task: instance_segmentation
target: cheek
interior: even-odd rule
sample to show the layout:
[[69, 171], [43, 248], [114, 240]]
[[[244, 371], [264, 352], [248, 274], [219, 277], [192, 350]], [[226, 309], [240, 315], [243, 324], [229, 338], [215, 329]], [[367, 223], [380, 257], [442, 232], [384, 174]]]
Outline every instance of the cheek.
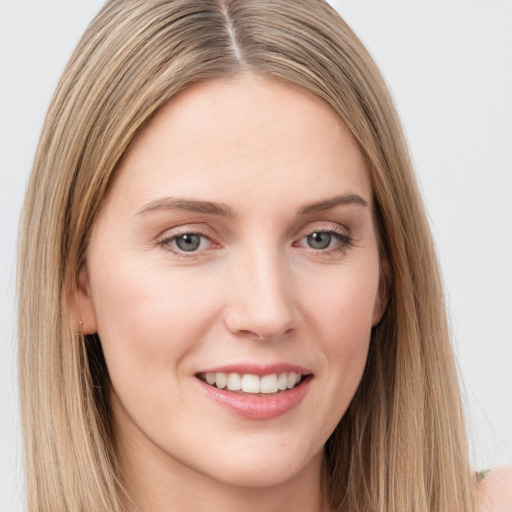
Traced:
[[309, 311], [310, 323], [315, 331], [321, 335], [316, 338], [323, 354], [324, 364], [329, 380], [325, 391], [333, 395], [333, 416], [337, 422], [346, 410], [360, 382], [366, 363], [371, 333], [373, 316], [378, 290], [378, 265], [366, 267], [366, 271], [346, 273], [326, 283], [321, 293], [310, 293]]
[[162, 425], [163, 429], [168, 429], [187, 414], [187, 401], [190, 391], [186, 386], [189, 368], [186, 364], [189, 354], [199, 347], [213, 319], [217, 315], [213, 292], [196, 277], [177, 272], [172, 272], [160, 265], [146, 266], [144, 272], [136, 271], [143, 266], [136, 260], [123, 262], [112, 258], [118, 263], [111, 268], [98, 267], [95, 274], [97, 286], [92, 282], [92, 290], [97, 316], [98, 331], [112, 385], [119, 402], [126, 410], [129, 417], [135, 418], [145, 432], [153, 432], [151, 425]]
[[305, 289], [310, 290], [307, 301], [309, 314], [318, 328], [325, 332], [330, 339], [337, 341], [340, 347], [345, 345], [357, 347], [362, 339], [368, 338], [371, 331], [375, 310], [378, 303], [378, 292], [379, 278], [378, 263], [369, 264], [354, 268], [341, 269], [337, 274], [329, 276], [322, 280], [322, 286], [311, 282], [305, 284]]
[[137, 265], [133, 263], [118, 264], [113, 268], [99, 267], [95, 275], [97, 287], [93, 281], [91, 289], [97, 317], [98, 331], [111, 373], [117, 370], [133, 372], [160, 368], [169, 371], [175, 368], [177, 362], [200, 342], [205, 333], [209, 320], [215, 313], [216, 304], [208, 288], [201, 285], [200, 280], [181, 277], [179, 273], [172, 273], [160, 267], [146, 268], [144, 274], [137, 270]]

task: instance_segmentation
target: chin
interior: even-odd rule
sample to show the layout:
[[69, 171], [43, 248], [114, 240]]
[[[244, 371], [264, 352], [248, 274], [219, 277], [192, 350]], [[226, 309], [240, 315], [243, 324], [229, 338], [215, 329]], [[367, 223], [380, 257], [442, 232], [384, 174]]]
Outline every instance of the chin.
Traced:
[[203, 468], [204, 473], [208, 474], [210, 477], [227, 485], [245, 488], [268, 488], [282, 485], [294, 480], [300, 474], [304, 472], [311, 472], [311, 475], [318, 475], [321, 467], [324, 454], [323, 448], [312, 456], [300, 453], [296, 446], [292, 446], [285, 449], [274, 446], [268, 446], [264, 448], [260, 447], [254, 450], [247, 450], [222, 461], [217, 460], [215, 464], [208, 468]]

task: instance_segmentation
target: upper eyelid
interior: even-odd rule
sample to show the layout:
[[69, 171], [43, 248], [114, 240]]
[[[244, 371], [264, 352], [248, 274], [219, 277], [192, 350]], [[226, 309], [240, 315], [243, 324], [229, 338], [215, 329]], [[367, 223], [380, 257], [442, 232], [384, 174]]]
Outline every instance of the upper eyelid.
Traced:
[[350, 232], [346, 232], [342, 230], [330, 229], [315, 229], [310, 231], [299, 237], [299, 240], [312, 235], [316, 233], [331, 233], [338, 236], [347, 238], [351, 238]]
[[[332, 232], [337, 233], [342, 235], [351, 236], [351, 232], [349, 228], [339, 223], [330, 221], [318, 221], [313, 223], [309, 223], [305, 226], [302, 227], [295, 233], [294, 238], [299, 239], [309, 235], [316, 232]], [[316, 224], [310, 227], [311, 224]]]
[[168, 240], [173, 239], [180, 236], [190, 234], [196, 234], [202, 236], [211, 240], [216, 236], [211, 234], [207, 233], [208, 230], [200, 228], [196, 228], [185, 225], [166, 229], [161, 232], [156, 238], [157, 241]]
[[[185, 225], [166, 229], [161, 232], [156, 238], [157, 240], [170, 239], [187, 234], [195, 234], [200, 235], [212, 240], [218, 236], [216, 232], [210, 228], [206, 229], [200, 228], [196, 228], [192, 226]], [[299, 238], [315, 232], [336, 232], [344, 234], [350, 234], [350, 229], [347, 227], [336, 222], [329, 221], [315, 221], [318, 223], [322, 223], [324, 225], [307, 227], [313, 223], [309, 222], [306, 226], [303, 226], [296, 230], [291, 236], [291, 238]], [[326, 222], [330, 225], [325, 225]], [[207, 232], [212, 231], [212, 233]]]
[[[331, 232], [351, 237], [351, 230], [346, 226], [338, 222], [325, 220], [320, 220], [309, 222], [298, 229], [291, 236], [293, 243], [316, 232]], [[220, 238], [216, 231], [209, 227], [205, 229], [201, 227], [195, 227], [193, 223], [192, 225], [186, 225], [178, 226], [164, 230], [154, 239], [159, 244], [163, 242], [170, 241], [180, 236], [188, 234], [195, 234], [204, 237], [214, 244], [221, 245], [216, 240]]]
[[308, 229], [305, 230], [306, 233], [309, 234], [317, 232], [349, 232], [348, 228], [344, 227], [340, 228], [338, 226], [334, 227], [330, 226], [331, 227], [316, 227]]

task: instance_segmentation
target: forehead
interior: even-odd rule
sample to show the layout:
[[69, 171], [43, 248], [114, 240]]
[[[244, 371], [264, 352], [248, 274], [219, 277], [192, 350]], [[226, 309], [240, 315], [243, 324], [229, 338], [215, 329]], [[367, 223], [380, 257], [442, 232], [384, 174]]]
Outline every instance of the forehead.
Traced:
[[216, 195], [215, 200], [230, 200], [230, 192], [235, 191], [247, 199], [257, 196], [261, 199], [268, 196], [278, 202], [283, 193], [293, 194], [300, 200], [307, 201], [333, 195], [333, 187], [340, 193], [358, 192], [371, 204], [372, 194], [367, 171], [357, 143], [339, 116], [327, 105], [309, 93], [289, 84], [246, 73], [230, 79], [217, 79], [197, 84], [177, 95], [159, 110], [123, 159], [113, 188], [122, 186], [125, 198], [135, 194], [148, 200], [155, 199], [155, 193], [166, 192], [170, 194], [198, 197]]

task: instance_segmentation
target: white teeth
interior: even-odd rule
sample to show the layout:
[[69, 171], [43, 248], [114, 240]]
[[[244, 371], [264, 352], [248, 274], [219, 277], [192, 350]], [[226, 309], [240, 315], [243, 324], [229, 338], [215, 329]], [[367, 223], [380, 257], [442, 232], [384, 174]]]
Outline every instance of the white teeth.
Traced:
[[270, 375], [266, 375], [261, 378], [261, 393], [276, 393], [278, 390], [278, 385], [277, 376], [276, 374], [272, 374]]
[[277, 381], [277, 385], [279, 390], [285, 390], [287, 389], [288, 375], [287, 373], [281, 373], [278, 378]]
[[260, 379], [257, 375], [249, 374], [244, 374], [241, 380], [241, 388], [243, 392], [250, 393], [261, 393], [261, 386]]
[[235, 373], [231, 373], [228, 375], [227, 382], [227, 388], [232, 391], [237, 391], [241, 390], [241, 379], [239, 374]]
[[215, 376], [215, 383], [217, 387], [217, 388], [222, 389], [226, 387], [227, 383], [227, 377], [225, 373], [216, 373]]
[[289, 374], [288, 372], [287, 388], [290, 389], [294, 387], [298, 381], [300, 377], [299, 375], [293, 372], [290, 372]]
[[211, 372], [203, 374], [203, 379], [210, 385], [214, 385], [220, 389], [226, 388], [231, 391], [240, 391], [251, 394], [271, 394], [294, 388], [302, 379], [302, 375], [294, 372], [284, 372], [280, 374], [271, 374], [260, 377], [254, 374], [224, 373], [220, 372], [216, 373]]

